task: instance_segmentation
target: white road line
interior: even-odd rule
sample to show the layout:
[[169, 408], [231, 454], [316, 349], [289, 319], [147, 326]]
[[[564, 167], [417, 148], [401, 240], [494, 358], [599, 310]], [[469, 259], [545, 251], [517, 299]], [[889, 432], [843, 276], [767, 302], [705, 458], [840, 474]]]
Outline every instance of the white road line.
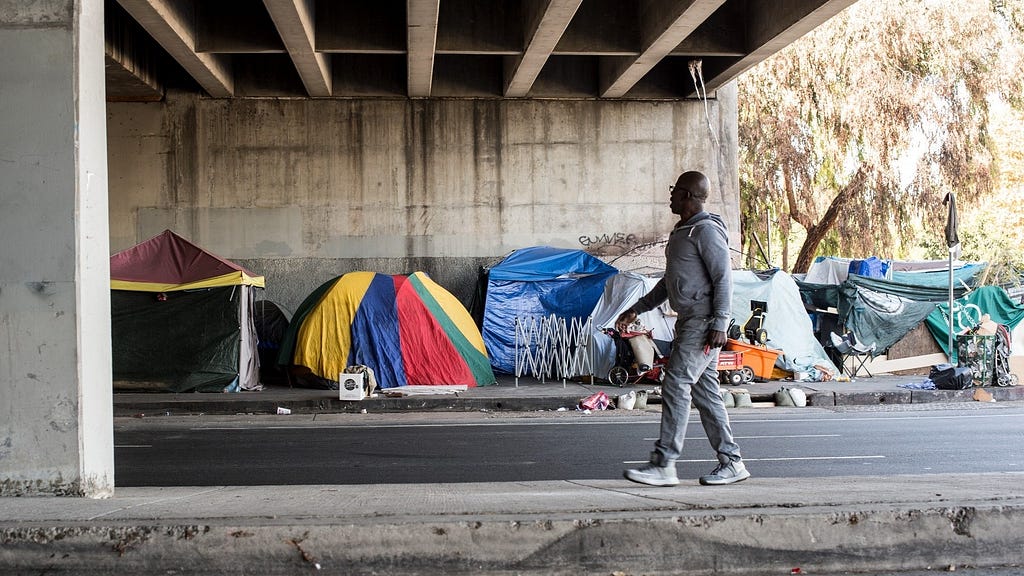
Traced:
[[[885, 455], [865, 455], [861, 456], [829, 456], [807, 457], [789, 457], [767, 458], [743, 458], [743, 462], [764, 461], [789, 461], [812, 460], [843, 460], [866, 459], [884, 459]], [[705, 459], [693, 459], [691, 460], [677, 460], [677, 463], [700, 463], [717, 462], [717, 460]], [[623, 461], [623, 464], [646, 464], [649, 460], [642, 460], [640, 461]]]
[[452, 422], [440, 423], [392, 424], [375, 424], [355, 425], [349, 424], [329, 425], [311, 422], [307, 425], [283, 425], [253, 426], [246, 424], [241, 424], [237, 427], [220, 426], [216, 427], [190, 427], [190, 431], [259, 430], [298, 430], [314, 428], [319, 429], [341, 429], [426, 428], [486, 427], [537, 426], [611, 425], [658, 424], [659, 420], [639, 420], [635, 421], [582, 421], [560, 422], [495, 422], [473, 423]]
[[[838, 434], [808, 434], [806, 435], [771, 435], [749, 436], [734, 436], [734, 439], [770, 439], [793, 438], [814, 438], [837, 437], [842, 436]], [[705, 440], [707, 436], [697, 436], [695, 437], [686, 437], [685, 440]], [[656, 441], [660, 438], [654, 437], [652, 438], [644, 438], [643, 441]]]
[[1013, 413], [995, 413], [970, 415], [928, 416], [924, 415], [902, 416], [876, 417], [810, 418], [778, 419], [739, 419], [730, 415], [730, 421], [733, 425], [739, 422], [750, 423], [779, 423], [802, 422], [833, 422], [856, 421], [864, 421], [925, 420], [975, 419], [996, 418], [1012, 418], [1019, 419], [1022, 415], [1018, 412]]

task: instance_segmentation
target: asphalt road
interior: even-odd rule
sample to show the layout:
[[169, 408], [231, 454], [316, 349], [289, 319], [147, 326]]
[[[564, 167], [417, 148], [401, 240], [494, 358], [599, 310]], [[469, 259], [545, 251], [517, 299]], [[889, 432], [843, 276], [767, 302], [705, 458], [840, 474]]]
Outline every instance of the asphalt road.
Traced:
[[[474, 482], [620, 478], [623, 469], [644, 461], [658, 432], [658, 414], [566, 414], [545, 416], [497, 418], [492, 415], [396, 415], [376, 418], [311, 416], [263, 417], [190, 417], [140, 420], [120, 419], [115, 424], [115, 470], [117, 486], [189, 486]], [[815, 477], [1024, 471], [1024, 406], [1005, 404], [961, 404], [950, 409], [890, 408], [839, 412], [817, 409], [758, 409], [731, 412], [733, 429], [752, 474], [762, 477]], [[695, 478], [714, 467], [713, 455], [694, 413], [678, 470], [681, 478]]]

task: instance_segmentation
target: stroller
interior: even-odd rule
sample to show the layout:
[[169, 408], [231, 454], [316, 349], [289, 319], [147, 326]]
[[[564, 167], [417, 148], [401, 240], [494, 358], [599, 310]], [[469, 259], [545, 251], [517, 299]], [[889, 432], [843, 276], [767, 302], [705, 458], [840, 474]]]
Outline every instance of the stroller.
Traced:
[[664, 369], [668, 359], [662, 355], [648, 332], [641, 329], [633, 330], [635, 325], [630, 327], [630, 331], [620, 333], [612, 327], [602, 329], [603, 333], [612, 338], [615, 348], [615, 364], [609, 371], [607, 378], [610, 383], [620, 387], [630, 384], [637, 384], [644, 380], [660, 383], [664, 378]]

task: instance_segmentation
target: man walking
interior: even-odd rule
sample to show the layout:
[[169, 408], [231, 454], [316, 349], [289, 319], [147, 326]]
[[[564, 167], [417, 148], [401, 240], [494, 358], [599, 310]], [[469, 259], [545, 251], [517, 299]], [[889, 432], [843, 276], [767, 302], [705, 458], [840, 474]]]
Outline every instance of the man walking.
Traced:
[[654, 309], [667, 299], [678, 316], [675, 327], [675, 336], [662, 387], [662, 412], [659, 437], [646, 465], [624, 471], [625, 477], [632, 481], [655, 486], [673, 486], [679, 484], [675, 461], [680, 457], [690, 413], [691, 400], [700, 413], [701, 421], [719, 464], [711, 473], [700, 478], [700, 484], [721, 485], [741, 481], [751, 476], [742, 461], [738, 445], [734, 442], [728, 417], [718, 384], [717, 364], [720, 348], [726, 344], [732, 293], [731, 268], [726, 227], [720, 216], [703, 211], [703, 206], [709, 194], [710, 184], [706, 175], [691, 170], [680, 175], [671, 191], [671, 211], [681, 217], [669, 237], [666, 249], [666, 268], [664, 276], [650, 292], [617, 318], [615, 328], [621, 332], [642, 313]]

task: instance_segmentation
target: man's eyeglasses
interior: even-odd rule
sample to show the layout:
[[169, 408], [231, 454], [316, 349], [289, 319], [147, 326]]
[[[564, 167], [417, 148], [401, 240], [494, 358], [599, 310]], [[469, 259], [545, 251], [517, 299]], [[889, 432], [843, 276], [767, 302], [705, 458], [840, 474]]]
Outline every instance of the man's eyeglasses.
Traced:
[[674, 195], [678, 189], [679, 190], [681, 199], [690, 199], [694, 197], [693, 191], [683, 187], [678, 187], [674, 185], [670, 185], [669, 188], [670, 194]]

